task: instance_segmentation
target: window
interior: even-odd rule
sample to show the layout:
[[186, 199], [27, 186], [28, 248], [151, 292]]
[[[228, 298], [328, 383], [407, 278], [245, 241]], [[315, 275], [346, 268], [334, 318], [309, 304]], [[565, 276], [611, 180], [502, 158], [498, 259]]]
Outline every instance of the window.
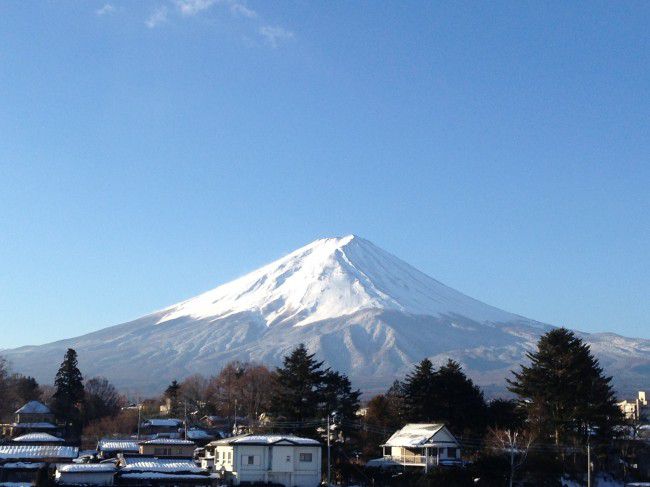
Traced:
[[250, 465], [254, 465], [255, 461], [255, 457], [251, 455], [247, 456], [247, 464]]
[[312, 462], [312, 453], [300, 453], [299, 456], [299, 461], [302, 462]]
[[452, 447], [448, 447], [450, 448], [447, 448], [447, 457], [450, 458], [456, 458], [457, 452], [457, 448]]
[[288, 455], [286, 457], [286, 462], [291, 462], [291, 457], [292, 456]]

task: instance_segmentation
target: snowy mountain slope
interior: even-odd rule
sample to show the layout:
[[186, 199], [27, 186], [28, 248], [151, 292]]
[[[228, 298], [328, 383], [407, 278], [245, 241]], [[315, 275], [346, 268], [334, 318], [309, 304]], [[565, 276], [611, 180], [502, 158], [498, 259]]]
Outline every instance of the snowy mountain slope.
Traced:
[[[331, 366], [349, 374], [357, 386], [369, 391], [381, 390], [408, 371], [412, 364], [427, 356], [440, 363], [450, 357], [458, 359], [481, 385], [502, 388], [507, 373], [525, 358], [525, 352], [533, 348], [538, 336], [551, 327], [479, 302], [446, 286], [358, 236], [318, 240], [266, 266], [196, 297], [134, 321], [75, 338], [44, 345], [3, 351], [16, 370], [33, 375], [43, 382], [51, 381], [66, 347], [74, 347], [79, 353], [80, 365], [86, 376], [105, 375], [121, 387], [140, 392], [157, 392], [171, 380], [195, 373], [212, 374], [230, 360], [252, 360], [276, 365], [284, 354], [303, 341]], [[591, 344], [609, 373], [615, 375], [621, 389], [627, 391], [642, 385], [650, 370], [650, 340], [630, 339], [611, 334], [593, 335], [581, 334]]]
[[167, 309], [161, 322], [185, 317], [198, 318], [223, 318], [238, 312], [256, 310], [267, 325], [291, 321], [296, 325], [304, 325], [332, 317], [348, 315], [364, 309], [376, 309], [395, 310], [413, 314], [436, 315], [452, 311], [463, 316], [482, 322], [528, 320], [484, 304], [460, 293], [433, 279], [362, 238], [351, 236], [318, 240], [272, 263], [229, 283]]

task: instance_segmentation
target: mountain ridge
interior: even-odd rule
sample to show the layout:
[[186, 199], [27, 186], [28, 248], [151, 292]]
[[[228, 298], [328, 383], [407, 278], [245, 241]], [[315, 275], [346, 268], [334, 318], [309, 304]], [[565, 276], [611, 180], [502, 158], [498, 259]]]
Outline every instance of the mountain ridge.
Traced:
[[[511, 370], [524, 361], [526, 352], [534, 348], [537, 338], [552, 326], [495, 308], [448, 287], [366, 240], [353, 235], [344, 237], [319, 239], [241, 277], [201, 294], [137, 319], [80, 336], [46, 344], [2, 351], [16, 370], [47, 382], [51, 381], [66, 347], [77, 348], [81, 368], [86, 376], [105, 375], [122, 389], [140, 392], [159, 392], [168, 381], [196, 373], [213, 374], [229, 360], [255, 361], [278, 366], [283, 355], [302, 342], [330, 366], [348, 374], [355, 385], [369, 392], [378, 392], [409, 371], [414, 363], [427, 356], [438, 364], [450, 357], [459, 361], [480, 385], [498, 390]], [[615, 375], [620, 389], [627, 391], [641, 386], [645, 380], [644, 370], [650, 369], [650, 340], [578, 332], [592, 347], [608, 373]]]

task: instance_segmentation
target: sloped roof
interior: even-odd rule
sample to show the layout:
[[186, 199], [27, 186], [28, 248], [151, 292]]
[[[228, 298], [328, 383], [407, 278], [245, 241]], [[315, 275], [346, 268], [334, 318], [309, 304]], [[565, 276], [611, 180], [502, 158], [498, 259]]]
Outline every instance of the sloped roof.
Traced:
[[166, 438], [156, 438], [144, 441], [141, 441], [140, 444], [157, 445], [195, 445], [193, 441], [180, 439]]
[[300, 437], [292, 435], [279, 435], [275, 434], [271, 435], [260, 435], [246, 434], [218, 440], [211, 443], [217, 445], [247, 444], [264, 445], [271, 445], [283, 442], [296, 445], [315, 446], [321, 446], [319, 441], [309, 438]]
[[155, 419], [150, 419], [143, 422], [144, 427], [145, 426], [171, 427], [178, 427], [182, 425], [183, 421], [179, 419], [171, 418], [153, 418]]
[[107, 438], [99, 440], [97, 447], [99, 451], [121, 451], [134, 452], [139, 451], [139, 446], [137, 440], [129, 439], [118, 439]]
[[184, 473], [195, 474], [206, 473], [206, 470], [199, 467], [190, 459], [163, 458], [147, 457], [124, 457], [121, 461], [123, 465], [121, 472], [125, 473], [146, 472], [169, 473]]
[[207, 439], [214, 438], [214, 435], [212, 435], [203, 430], [199, 429], [192, 429], [187, 431], [187, 437], [190, 439], [194, 440]]
[[56, 426], [54, 424], [47, 422], [33, 422], [31, 423], [12, 423], [12, 427], [16, 428], [29, 429], [56, 429]]
[[82, 464], [61, 464], [57, 465], [57, 472], [74, 473], [98, 473], [102, 472], [109, 473], [113, 473], [117, 471], [117, 467], [111, 463]]
[[33, 400], [28, 402], [20, 408], [14, 413], [18, 414], [51, 414], [50, 408], [44, 404], [38, 401]]
[[60, 458], [75, 459], [78, 455], [78, 447], [55, 445], [0, 445], [0, 459], [39, 459]]
[[440, 443], [451, 444], [456, 444], [458, 443], [443, 423], [434, 423], [430, 424], [422, 423], [413, 423], [406, 425], [391, 436], [383, 446], [392, 447], [422, 447]]
[[44, 467], [47, 463], [37, 462], [9, 462], [2, 464], [2, 469], [35, 470]]
[[61, 438], [55, 436], [48, 433], [30, 433], [13, 438], [12, 441], [17, 442], [49, 443], [56, 442], [64, 442], [65, 440]]

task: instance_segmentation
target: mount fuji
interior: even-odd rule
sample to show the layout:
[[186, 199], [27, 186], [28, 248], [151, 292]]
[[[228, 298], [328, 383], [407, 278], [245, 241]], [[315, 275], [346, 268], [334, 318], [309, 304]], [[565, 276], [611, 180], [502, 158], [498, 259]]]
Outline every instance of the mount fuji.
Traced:
[[[413, 364], [426, 357], [439, 364], [451, 357], [459, 361], [476, 382], [491, 391], [502, 390], [509, 372], [525, 360], [525, 353], [534, 348], [538, 337], [553, 326], [492, 307], [446, 286], [364, 239], [354, 236], [317, 240], [268, 265], [198, 296], [132, 321], [78, 337], [38, 346], [29, 346], [1, 352], [12, 364], [15, 370], [49, 384], [66, 349], [70, 347], [77, 350], [81, 369], [85, 376], [104, 375], [124, 390], [143, 393], [159, 392], [170, 381], [196, 373], [213, 374], [230, 360], [254, 361], [277, 366], [285, 354], [301, 342], [330, 366], [349, 375], [354, 384], [368, 393], [382, 390], [409, 371]], [[650, 372], [650, 340], [626, 338], [615, 334], [589, 334], [577, 332], [592, 348], [622, 393], [644, 386]]]

